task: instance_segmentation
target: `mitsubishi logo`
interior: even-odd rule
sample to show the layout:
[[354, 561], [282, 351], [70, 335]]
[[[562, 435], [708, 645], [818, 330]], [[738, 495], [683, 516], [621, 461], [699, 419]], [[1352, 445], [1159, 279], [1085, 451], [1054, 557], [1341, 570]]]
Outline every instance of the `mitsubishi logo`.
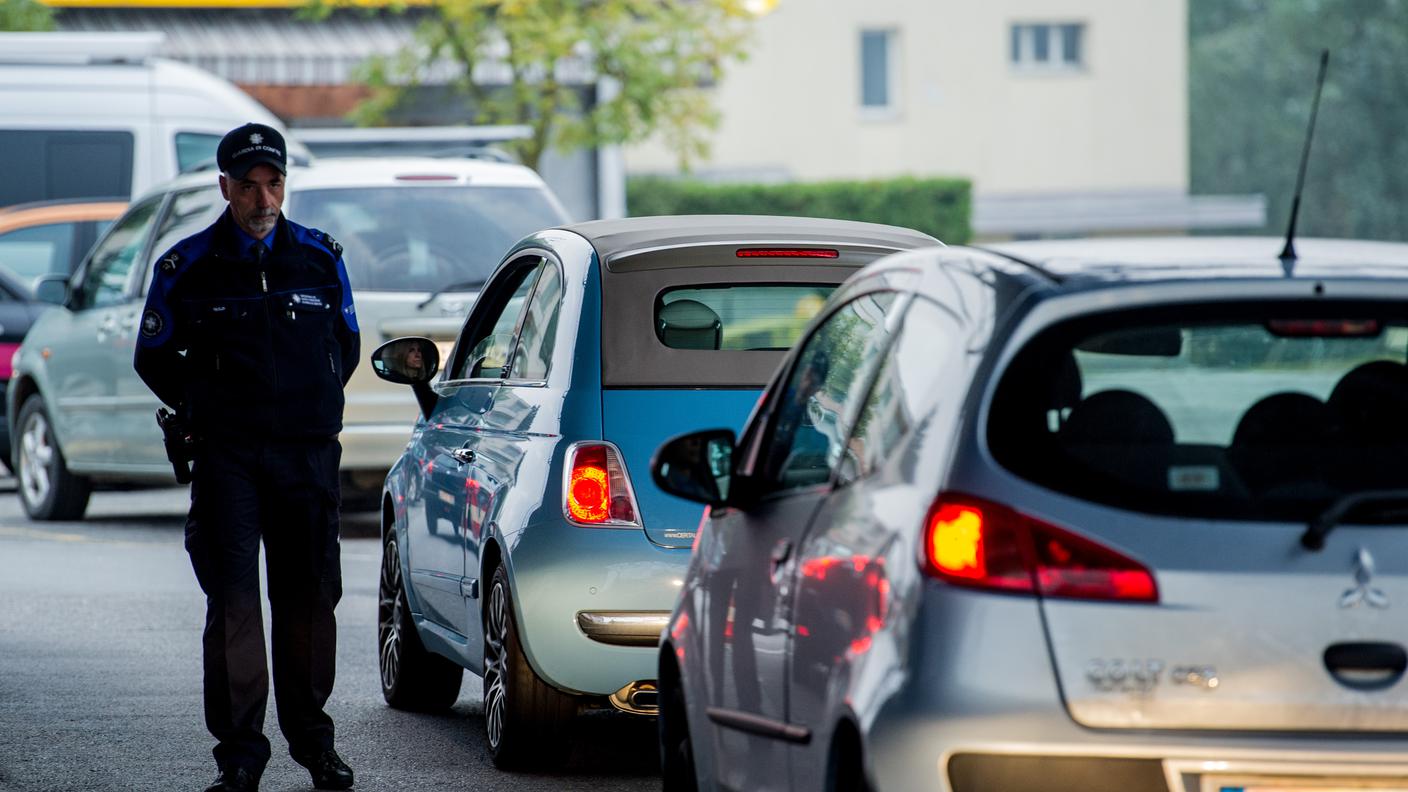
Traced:
[[257, 146], [263, 142], [263, 138], [262, 134], [258, 133], [252, 133], [249, 138], [250, 143]]
[[1360, 547], [1357, 553], [1354, 574], [1356, 586], [1345, 591], [1339, 601], [1340, 608], [1345, 609], [1356, 607], [1362, 602], [1373, 608], [1382, 609], [1389, 607], [1389, 598], [1382, 590], [1370, 585], [1374, 572], [1374, 564], [1373, 557], [1366, 548]]

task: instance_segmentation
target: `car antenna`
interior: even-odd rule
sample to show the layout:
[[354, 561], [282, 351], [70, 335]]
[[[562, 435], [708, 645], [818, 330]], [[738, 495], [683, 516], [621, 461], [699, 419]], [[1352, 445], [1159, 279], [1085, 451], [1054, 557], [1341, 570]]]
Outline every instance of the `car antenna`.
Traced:
[[1317, 118], [1319, 104], [1328, 66], [1329, 50], [1324, 48], [1321, 54], [1316, 87], [1308, 129], [1300, 163], [1284, 246], [1279, 256], [1289, 275], [1291, 268], [1298, 257], [1294, 248], [1294, 240], [1306, 169]]

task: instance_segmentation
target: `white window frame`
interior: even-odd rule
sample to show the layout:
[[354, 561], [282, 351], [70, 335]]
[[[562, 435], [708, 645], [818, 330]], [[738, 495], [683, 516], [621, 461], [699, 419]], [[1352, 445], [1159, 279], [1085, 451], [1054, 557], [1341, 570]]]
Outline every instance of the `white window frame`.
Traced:
[[[891, 26], [867, 26], [859, 29], [856, 40], [857, 44], [858, 90], [857, 100], [861, 121], [891, 121], [900, 118], [900, 82], [899, 29]], [[885, 83], [887, 103], [883, 105], [864, 105], [865, 75], [864, 40], [867, 34], [882, 34], [885, 42]]]
[[[1056, 74], [1078, 74], [1088, 71], [1089, 26], [1086, 22], [1075, 20], [1045, 21], [1040, 20], [1013, 21], [1008, 27], [1007, 58], [1012, 71], [1020, 73]], [[1079, 29], [1079, 59], [1073, 63], [1066, 60], [1065, 43], [1062, 28], [1073, 27]], [[1044, 61], [1036, 61], [1036, 44], [1037, 30], [1045, 27], [1048, 59]], [[1014, 34], [1017, 38], [1017, 52], [1013, 54], [1011, 47]]]

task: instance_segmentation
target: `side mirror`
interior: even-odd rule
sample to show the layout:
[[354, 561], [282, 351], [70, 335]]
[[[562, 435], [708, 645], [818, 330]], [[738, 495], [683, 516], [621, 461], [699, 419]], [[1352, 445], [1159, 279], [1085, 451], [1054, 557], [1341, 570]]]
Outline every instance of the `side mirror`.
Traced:
[[34, 295], [37, 300], [46, 303], [57, 305], [66, 305], [70, 295], [69, 276], [61, 274], [46, 274], [36, 279], [34, 287]]
[[374, 372], [382, 379], [399, 384], [428, 383], [438, 371], [439, 361], [439, 351], [434, 342], [424, 337], [403, 337], [386, 342], [376, 349], [371, 356], [371, 362]]
[[372, 353], [371, 364], [374, 372], [378, 377], [393, 383], [411, 385], [424, 417], [429, 418], [439, 398], [428, 384], [439, 370], [439, 350], [435, 343], [428, 338], [418, 337], [404, 337], [391, 340], [383, 344]]
[[735, 435], [730, 429], [713, 429], [690, 433], [673, 438], [658, 448], [652, 461], [651, 470], [653, 480], [664, 491], [685, 499], [713, 506], [724, 506], [728, 500], [730, 480], [732, 476]]

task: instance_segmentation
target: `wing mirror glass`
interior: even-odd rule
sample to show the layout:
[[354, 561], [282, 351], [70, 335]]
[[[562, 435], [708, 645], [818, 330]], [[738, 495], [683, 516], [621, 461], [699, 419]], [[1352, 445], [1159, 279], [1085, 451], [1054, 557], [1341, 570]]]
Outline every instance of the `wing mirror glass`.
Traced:
[[414, 385], [428, 383], [439, 370], [439, 351], [437, 345], [426, 337], [403, 337], [386, 342], [376, 349], [371, 356], [372, 367], [378, 377], [393, 383]]
[[68, 276], [60, 274], [48, 274], [40, 277], [35, 281], [34, 290], [35, 299], [42, 302], [57, 305], [66, 305], [70, 293], [70, 289]]
[[669, 493], [685, 499], [714, 506], [721, 506], [727, 503], [732, 476], [735, 435], [730, 429], [712, 429], [678, 436], [660, 446], [652, 461], [651, 470], [653, 479], [660, 488]]

